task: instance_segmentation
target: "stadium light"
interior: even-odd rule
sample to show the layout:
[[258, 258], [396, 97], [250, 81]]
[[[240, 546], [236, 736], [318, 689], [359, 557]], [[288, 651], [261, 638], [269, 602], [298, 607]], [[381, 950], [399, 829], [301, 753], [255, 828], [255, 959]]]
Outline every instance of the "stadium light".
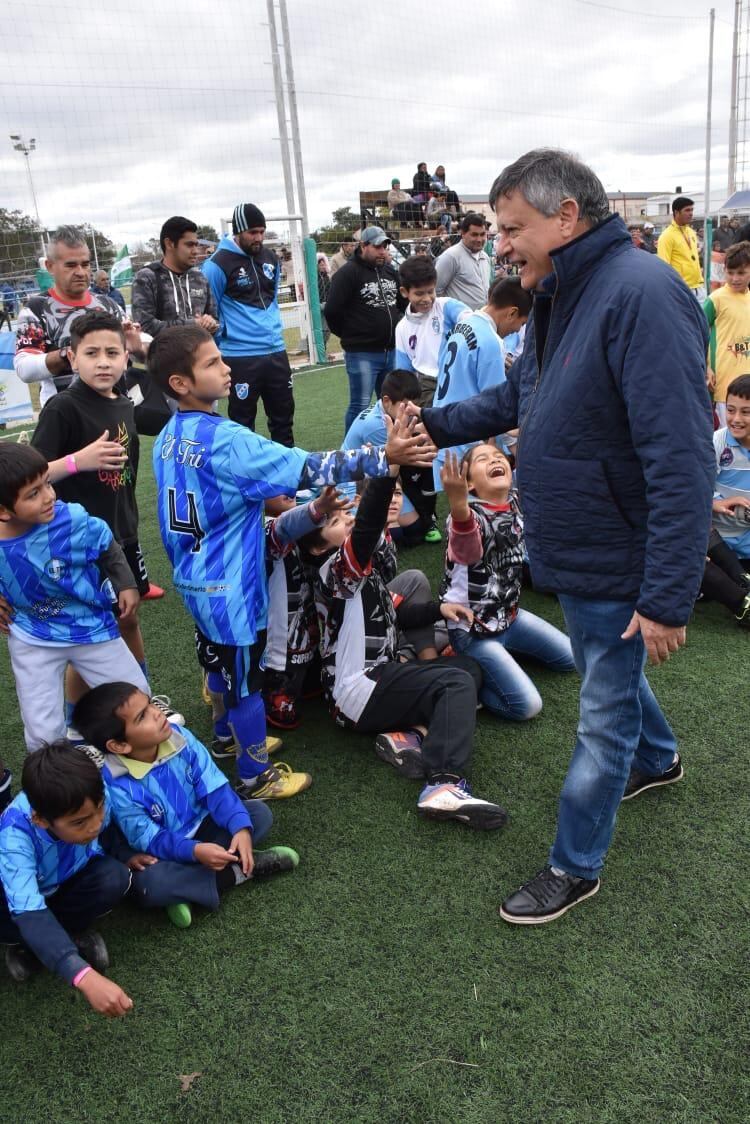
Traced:
[[26, 163], [26, 167], [38, 228], [42, 233], [42, 227], [32, 175], [30, 159], [30, 154], [36, 150], [36, 140], [32, 137], [27, 144], [21, 134], [10, 134], [10, 138], [13, 143], [14, 150], [22, 153]]

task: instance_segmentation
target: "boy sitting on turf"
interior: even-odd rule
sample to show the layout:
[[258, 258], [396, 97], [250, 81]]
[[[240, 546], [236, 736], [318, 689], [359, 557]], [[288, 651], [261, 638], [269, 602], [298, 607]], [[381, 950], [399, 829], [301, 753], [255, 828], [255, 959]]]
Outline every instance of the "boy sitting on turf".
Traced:
[[[71, 328], [70, 361], [77, 378], [71, 386], [50, 398], [41, 413], [31, 443], [51, 462], [64, 458], [68, 472], [56, 482], [58, 495], [64, 502], [81, 504], [89, 514], [104, 521], [121, 547], [135, 579], [140, 598], [149, 592], [149, 584], [138, 539], [138, 511], [136, 499], [136, 480], [139, 457], [139, 439], [135, 424], [133, 401], [118, 389], [128, 362], [124, 330], [118, 318], [101, 310], [93, 310], [75, 319]], [[106, 430], [121, 446], [122, 456], [119, 464], [110, 470], [80, 471], [76, 457], [80, 447], [96, 440]], [[144, 643], [136, 608], [133, 612], [121, 618], [119, 623], [121, 634], [148, 680]], [[69, 681], [70, 697], [76, 699], [85, 688], [84, 684]]]
[[198, 326], [183, 325], [165, 329], [151, 344], [148, 369], [157, 387], [178, 400], [178, 410], [154, 443], [153, 457], [162, 540], [173, 567], [173, 580], [195, 622], [198, 660], [208, 675], [209, 691], [223, 693], [225, 706], [237, 743], [241, 796], [268, 799], [289, 797], [305, 790], [312, 781], [307, 773], [293, 773], [289, 766], [269, 763], [266, 745], [266, 722], [262, 693], [267, 604], [262, 503], [270, 497], [371, 475], [387, 475], [390, 462], [429, 465], [435, 448], [412, 433], [404, 420], [393, 424], [384, 448], [312, 453], [279, 445], [214, 412], [216, 400], [229, 397], [231, 376], [210, 334]]
[[118, 985], [104, 976], [110, 960], [101, 935], [87, 930], [95, 919], [111, 911], [127, 893], [131, 876], [125, 865], [103, 853], [101, 836], [111, 828], [111, 810], [100, 771], [86, 753], [64, 740], [43, 747], [25, 759], [22, 775], [22, 791], [0, 817], [0, 942], [7, 943], [6, 963], [10, 976], [21, 983], [43, 964], [80, 991], [95, 1010], [109, 1017], [124, 1015], [134, 1004]]
[[68, 663], [92, 686], [123, 677], [147, 692], [148, 685], [142, 671], [120, 635], [113, 607], [113, 600], [122, 619], [133, 613], [138, 602], [135, 580], [122, 551], [104, 522], [87, 514], [80, 505], [57, 502], [48, 475], [48, 464], [40, 452], [29, 446], [1, 442], [0, 447], [0, 593], [12, 607], [8, 646], [24, 728], [25, 744], [30, 751], [65, 736], [63, 674]]
[[427, 778], [418, 800], [418, 811], [429, 818], [458, 820], [476, 828], [500, 828], [508, 818], [501, 807], [473, 796], [463, 773], [471, 753], [478, 688], [469, 670], [439, 661], [401, 663], [397, 661], [397, 626], [408, 629], [440, 619], [471, 619], [470, 611], [460, 606], [434, 604], [395, 608], [385, 581], [377, 566], [377, 554], [386, 523], [394, 486], [394, 478], [368, 481], [355, 516], [343, 511], [335, 514], [320, 528], [306, 537], [302, 545], [320, 565], [316, 586], [316, 601], [320, 618], [323, 683], [338, 722], [362, 732], [377, 734], [376, 753], [408, 778]]
[[[394, 369], [386, 374], [382, 382], [380, 398], [370, 407], [356, 417], [346, 434], [341, 449], [349, 449], [364, 445], [382, 445], [386, 439], [386, 418], [393, 420], [397, 417], [400, 403], [419, 400], [421, 391], [418, 374], [411, 369]], [[394, 528], [394, 538], [405, 546], [412, 546], [422, 541], [439, 542], [442, 536], [437, 528], [435, 513], [436, 498], [431, 468], [402, 468], [401, 477], [405, 497], [398, 519], [398, 529]], [[353, 497], [355, 488], [342, 490]]]
[[289, 847], [274, 847], [266, 851], [254, 851], [254, 844], [267, 833], [273, 820], [269, 808], [260, 800], [241, 801], [199, 740], [188, 729], [173, 726], [145, 694], [128, 683], [114, 682], [97, 687], [81, 697], [74, 710], [74, 722], [85, 738], [106, 756], [103, 772], [117, 822], [129, 845], [139, 852], [132, 885], [140, 905], [149, 908], [165, 907], [172, 922], [182, 928], [191, 924], [190, 902], [218, 910], [220, 892], [258, 877], [294, 869], [300, 860], [296, 852]]

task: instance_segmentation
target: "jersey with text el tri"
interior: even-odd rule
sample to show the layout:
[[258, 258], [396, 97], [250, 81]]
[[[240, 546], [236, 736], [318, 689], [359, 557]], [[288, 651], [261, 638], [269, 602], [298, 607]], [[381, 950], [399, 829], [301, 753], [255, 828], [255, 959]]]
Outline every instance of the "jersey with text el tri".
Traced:
[[[98, 838], [85, 845], [64, 842], [33, 822], [31, 808], [25, 793], [19, 793], [0, 818], [0, 877], [11, 914], [15, 916], [28, 912], [46, 909], [46, 899], [87, 864], [94, 856], [103, 854]], [[111, 818], [111, 807], [108, 799], [105, 795], [105, 813], [102, 829], [106, 828]]]
[[263, 501], [272, 496], [293, 494], [300, 488], [320, 486], [370, 475], [387, 475], [388, 466], [382, 449], [309, 454], [299, 448], [286, 448], [216, 414], [189, 411], [176, 413], [155, 441], [153, 453], [160, 532], [173, 568], [173, 582], [203, 635], [217, 643], [239, 646], [251, 645], [268, 620], [263, 521]]
[[112, 609], [114, 593], [110, 580], [99, 571], [96, 560], [113, 544], [112, 532], [103, 521], [91, 516], [78, 504], [67, 504], [57, 501], [51, 523], [36, 525], [25, 534], [13, 539], [0, 539], [0, 592], [14, 608], [11, 632], [32, 643], [60, 645], [88, 644], [117, 639], [119, 631]]

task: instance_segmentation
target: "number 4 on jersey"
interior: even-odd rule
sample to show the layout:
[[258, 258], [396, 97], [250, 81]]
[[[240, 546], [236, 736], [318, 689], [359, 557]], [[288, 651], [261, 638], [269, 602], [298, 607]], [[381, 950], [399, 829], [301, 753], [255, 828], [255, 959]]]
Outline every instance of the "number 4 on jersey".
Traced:
[[187, 519], [179, 518], [177, 512], [176, 489], [169, 487], [167, 491], [169, 522], [169, 529], [178, 534], [191, 535], [195, 540], [191, 549], [192, 554], [200, 551], [202, 540], [206, 534], [199, 521], [198, 510], [194, 493], [189, 491], [184, 494], [187, 502]]

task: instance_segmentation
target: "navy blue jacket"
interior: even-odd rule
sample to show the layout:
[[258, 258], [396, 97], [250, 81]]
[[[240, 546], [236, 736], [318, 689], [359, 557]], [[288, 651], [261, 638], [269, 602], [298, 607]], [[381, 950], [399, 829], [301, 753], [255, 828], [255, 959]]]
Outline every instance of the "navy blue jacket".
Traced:
[[613, 216], [552, 253], [554, 273], [542, 282], [527, 329], [524, 351], [509, 372], [508, 381], [466, 401], [421, 413], [429, 433], [440, 447], [481, 439], [519, 425], [518, 479], [532, 579], [538, 588], [587, 598], [633, 600], [640, 614], [666, 625], [685, 625], [697, 595], [704, 567], [715, 471], [710, 404], [705, 382], [707, 329], [701, 306], [673, 269], [633, 246], [621, 217]]

